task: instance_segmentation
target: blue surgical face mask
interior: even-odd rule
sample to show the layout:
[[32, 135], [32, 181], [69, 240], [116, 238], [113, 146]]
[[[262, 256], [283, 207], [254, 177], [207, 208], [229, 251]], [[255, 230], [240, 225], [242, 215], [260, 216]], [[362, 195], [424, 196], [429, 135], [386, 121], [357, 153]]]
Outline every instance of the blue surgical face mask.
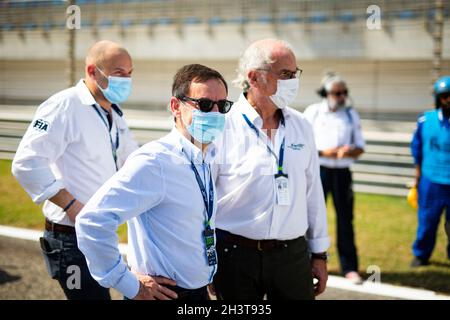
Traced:
[[106, 99], [110, 102], [114, 104], [119, 104], [123, 102], [128, 98], [131, 93], [131, 86], [132, 82], [130, 77], [107, 76], [98, 68], [97, 68], [101, 73], [104, 77], [108, 79], [108, 85], [106, 89], [103, 89], [97, 82], [97, 87], [101, 90]]
[[190, 125], [185, 125], [187, 130], [194, 139], [199, 142], [203, 144], [207, 144], [213, 141], [222, 134], [224, 128], [225, 122], [225, 115], [218, 112], [203, 112], [197, 109], [193, 109], [192, 121]]

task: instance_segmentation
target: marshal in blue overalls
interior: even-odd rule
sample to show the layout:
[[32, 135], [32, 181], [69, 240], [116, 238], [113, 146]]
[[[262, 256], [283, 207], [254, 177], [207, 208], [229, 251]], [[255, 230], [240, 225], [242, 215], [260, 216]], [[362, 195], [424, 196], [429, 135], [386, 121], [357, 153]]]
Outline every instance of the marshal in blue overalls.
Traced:
[[[411, 264], [412, 267], [427, 265], [435, 245], [437, 228], [442, 214], [445, 209], [447, 225], [450, 218], [450, 76], [446, 76], [439, 79], [435, 84], [434, 88], [436, 103], [436, 109], [425, 112], [418, 120], [416, 130], [411, 144], [411, 148], [416, 167], [416, 181], [418, 188], [419, 205], [418, 214], [418, 226], [416, 239], [413, 245], [413, 253], [415, 257]], [[450, 241], [447, 246], [447, 254], [450, 259]]]

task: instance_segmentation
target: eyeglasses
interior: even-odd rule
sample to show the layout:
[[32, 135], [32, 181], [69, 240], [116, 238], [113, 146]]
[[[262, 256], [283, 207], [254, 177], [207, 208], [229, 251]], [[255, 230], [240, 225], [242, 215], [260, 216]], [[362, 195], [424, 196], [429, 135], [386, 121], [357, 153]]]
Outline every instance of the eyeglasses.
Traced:
[[347, 96], [348, 94], [348, 90], [344, 90], [340, 91], [336, 91], [336, 92], [331, 91], [328, 93], [334, 96], [338, 97], [342, 95], [343, 96]]
[[288, 70], [286, 69], [279, 72], [275, 72], [270, 69], [257, 69], [257, 70], [270, 72], [276, 75], [279, 79], [284, 80], [286, 80], [300, 77], [302, 73], [302, 69], [299, 69], [297, 66], [295, 71]]
[[215, 101], [207, 98], [203, 98], [197, 99], [185, 96], [184, 96], [177, 98], [181, 101], [188, 102], [186, 101], [194, 102], [202, 112], [209, 112], [215, 107], [213, 106], [217, 104], [219, 112], [223, 114], [229, 112], [233, 104], [233, 102], [228, 100], [221, 100]]
[[439, 96], [439, 98], [443, 99], [447, 99], [450, 98], [450, 93], [448, 92], [444, 93], [441, 93]]

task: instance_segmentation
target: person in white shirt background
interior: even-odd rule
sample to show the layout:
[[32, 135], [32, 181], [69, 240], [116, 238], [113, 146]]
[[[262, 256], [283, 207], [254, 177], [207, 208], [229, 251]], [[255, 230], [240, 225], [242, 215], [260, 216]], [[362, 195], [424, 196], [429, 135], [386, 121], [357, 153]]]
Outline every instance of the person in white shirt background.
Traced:
[[[216, 71], [199, 64], [183, 66], [174, 77], [170, 107], [175, 120], [175, 126], [167, 136], [147, 144], [131, 155], [122, 169], [100, 188], [86, 205], [77, 218], [76, 227], [79, 246], [85, 256], [92, 275], [102, 286], [115, 288], [129, 299], [156, 299], [161, 300], [176, 299], [194, 301], [208, 299], [207, 285], [211, 282], [217, 268], [217, 258], [215, 248], [215, 236], [216, 194], [209, 164], [216, 153], [214, 141], [223, 131], [225, 120], [225, 113], [229, 111], [233, 103], [227, 100], [228, 89], [224, 78]], [[116, 231], [119, 225], [128, 221], [128, 260], [130, 270], [120, 255]]]
[[[301, 70], [297, 67], [295, 55], [288, 43], [274, 39], [265, 39], [254, 42], [244, 51], [239, 64], [237, 84], [243, 91], [227, 118], [225, 132], [218, 144], [218, 153], [213, 166], [218, 198], [218, 207], [216, 221], [219, 265], [212, 289], [219, 299], [262, 299], [265, 295], [269, 299], [311, 299], [324, 291], [327, 280], [326, 250], [329, 246], [324, 198], [320, 180], [318, 158], [311, 127], [300, 113], [289, 107], [298, 93]], [[313, 277], [319, 280], [314, 286]]]
[[347, 85], [343, 78], [330, 71], [323, 79], [321, 87], [317, 93], [322, 97], [322, 101], [307, 107], [304, 114], [313, 127], [316, 144], [319, 155], [321, 177], [325, 198], [331, 193], [336, 211], [337, 219], [337, 246], [342, 273], [351, 283], [361, 284], [362, 280], [358, 272], [358, 262], [357, 251], [354, 238], [353, 221], [354, 197], [352, 186], [352, 175], [349, 167], [364, 151], [365, 143], [362, 134], [359, 115], [352, 106], [349, 97]]
[[125, 101], [131, 92], [132, 59], [126, 49], [111, 41], [101, 41], [94, 44], [89, 50], [86, 57], [85, 77], [75, 86], [55, 94], [39, 106], [32, 121], [19, 146], [12, 164], [12, 172], [33, 201], [39, 204], [44, 202], [43, 211], [46, 220], [44, 235], [41, 239], [41, 246], [48, 271], [51, 277], [58, 280], [68, 299], [110, 299], [109, 290], [102, 287], [91, 277], [83, 255], [78, 248], [74, 228], [75, 219], [83, 206], [99, 187], [122, 166], [129, 154], [136, 150], [138, 146], [124, 120], [118, 104]]

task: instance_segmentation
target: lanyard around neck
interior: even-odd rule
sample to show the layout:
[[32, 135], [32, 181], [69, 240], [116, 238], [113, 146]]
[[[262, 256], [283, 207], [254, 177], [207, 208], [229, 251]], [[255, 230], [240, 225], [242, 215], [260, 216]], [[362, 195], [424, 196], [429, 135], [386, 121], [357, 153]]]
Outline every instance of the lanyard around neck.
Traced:
[[190, 161], [191, 168], [194, 173], [199, 187], [201, 192], [205, 207], [207, 216], [207, 220], [205, 222], [205, 227], [210, 228], [211, 219], [213, 214], [214, 200], [214, 190], [211, 172], [209, 168], [209, 198], [206, 189], [206, 188], [195, 165], [191, 159], [187, 154], [183, 148], [183, 152]]
[[119, 131], [117, 127], [116, 130], [116, 143], [114, 144], [110, 133], [112, 126], [110, 127], [107, 122], [101, 114], [96, 105], [92, 105], [92, 106], [102, 121], [105, 125], [108, 131], [108, 135], [109, 135], [112, 152], [112, 154], [114, 161], [116, 169], [116, 171], [118, 170], [117, 161], [117, 150], [119, 147]]
[[[276, 160], [278, 164], [278, 174], [282, 174], [283, 172], [284, 151], [285, 145], [285, 137], [283, 137], [283, 140], [281, 144], [279, 154], [279, 158], [276, 154], [266, 142], [266, 145], [268, 152], [272, 154]], [[256, 134], [258, 139], [262, 140], [265, 143], [262, 139], [260, 135], [260, 132], [256, 126], [250, 121], [246, 115], [247, 114], [242, 114], [244, 119], [249, 126]]]

